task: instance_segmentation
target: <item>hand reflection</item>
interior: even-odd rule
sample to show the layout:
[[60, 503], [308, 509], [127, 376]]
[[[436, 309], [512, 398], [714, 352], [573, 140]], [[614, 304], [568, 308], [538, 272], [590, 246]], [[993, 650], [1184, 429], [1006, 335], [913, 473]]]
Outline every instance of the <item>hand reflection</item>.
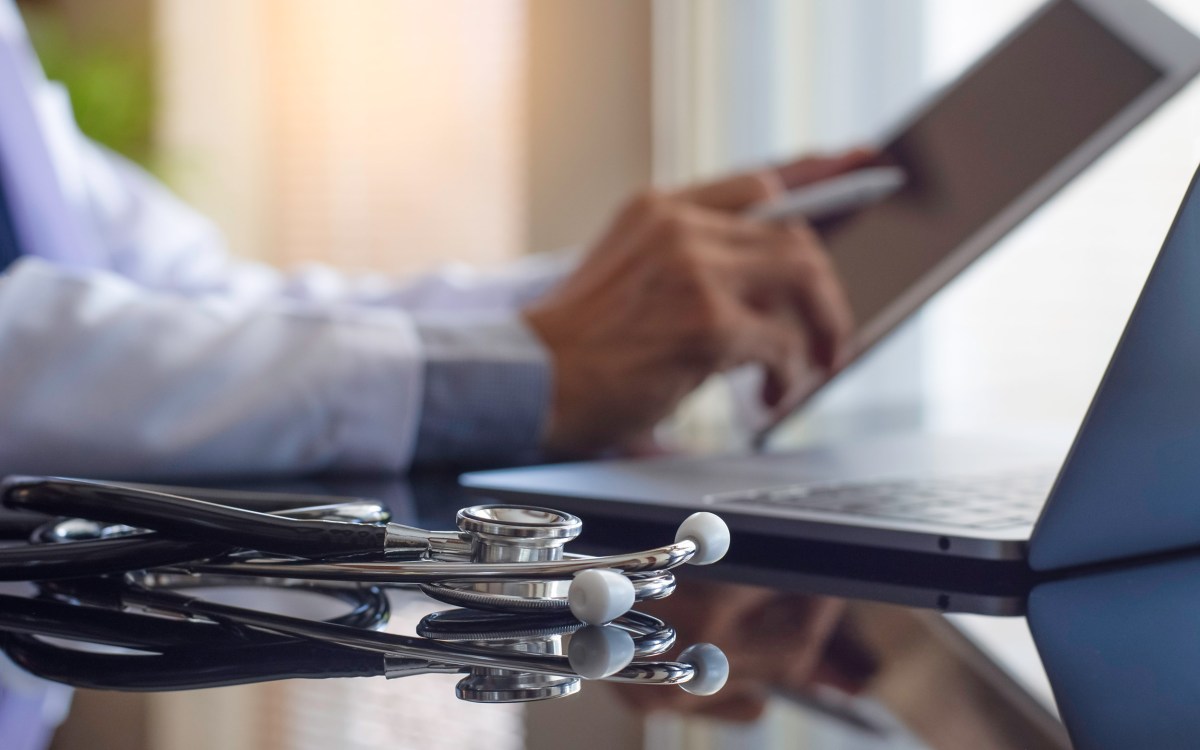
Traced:
[[640, 712], [667, 710], [684, 713], [698, 713], [733, 721], [752, 721], [760, 716], [773, 692], [805, 693], [815, 685], [828, 685], [849, 693], [859, 692], [875, 670], [875, 663], [843, 621], [844, 600], [777, 592], [771, 589], [688, 579], [667, 599], [643, 604], [637, 608], [662, 618], [678, 630], [677, 649], [690, 644], [709, 641], [723, 650], [730, 661], [730, 677], [725, 687], [713, 696], [696, 696], [680, 690], [647, 690], [642, 686], [613, 685], [624, 702]]

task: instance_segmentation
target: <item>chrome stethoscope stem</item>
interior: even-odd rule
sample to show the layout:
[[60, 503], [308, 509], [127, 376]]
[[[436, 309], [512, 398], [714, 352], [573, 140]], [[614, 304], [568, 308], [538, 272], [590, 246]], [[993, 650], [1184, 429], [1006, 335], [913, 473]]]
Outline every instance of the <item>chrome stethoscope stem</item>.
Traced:
[[508, 580], [548, 580], [568, 578], [586, 570], [600, 568], [629, 573], [669, 570], [685, 563], [695, 554], [697, 547], [689, 538], [679, 542], [643, 552], [593, 557], [566, 556], [558, 561], [498, 563], [424, 561], [418, 566], [400, 566], [387, 562], [358, 562], [314, 563], [305, 561], [285, 562], [268, 559], [254, 559], [232, 562], [191, 564], [175, 567], [189, 572], [239, 574], [269, 577], [302, 578], [317, 580], [351, 580], [376, 583], [430, 583], [449, 579], [467, 581]]

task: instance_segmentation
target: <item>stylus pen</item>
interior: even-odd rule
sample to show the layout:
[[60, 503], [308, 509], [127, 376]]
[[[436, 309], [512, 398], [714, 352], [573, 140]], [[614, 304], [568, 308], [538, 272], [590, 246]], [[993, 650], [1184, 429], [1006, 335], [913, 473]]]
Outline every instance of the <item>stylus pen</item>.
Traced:
[[797, 188], [777, 198], [751, 207], [744, 215], [748, 218], [769, 222], [778, 222], [803, 218], [812, 221], [819, 221], [850, 212], [882, 200], [901, 189], [906, 181], [904, 171], [897, 167], [887, 166], [863, 168]]

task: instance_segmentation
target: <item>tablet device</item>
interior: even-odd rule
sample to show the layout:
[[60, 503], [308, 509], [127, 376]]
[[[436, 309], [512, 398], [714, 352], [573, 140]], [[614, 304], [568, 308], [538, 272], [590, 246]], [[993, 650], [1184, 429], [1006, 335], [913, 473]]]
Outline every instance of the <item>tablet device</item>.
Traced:
[[[1052, 0], [1041, 7], [957, 79], [934, 96], [882, 142], [879, 165], [900, 167], [906, 178], [902, 188], [884, 200], [818, 228], [845, 285], [858, 326], [850, 354], [853, 360], [871, 347], [1200, 71], [1200, 40], [1146, 0]], [[814, 372], [790, 407], [756, 424], [759, 444], [786, 414], [806, 400], [829, 379]]]

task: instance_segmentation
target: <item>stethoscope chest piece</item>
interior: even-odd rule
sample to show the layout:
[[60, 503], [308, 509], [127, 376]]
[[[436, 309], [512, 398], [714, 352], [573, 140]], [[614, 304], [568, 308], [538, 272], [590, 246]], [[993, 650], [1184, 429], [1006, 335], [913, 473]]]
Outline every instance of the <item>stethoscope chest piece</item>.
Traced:
[[[471, 561], [477, 563], [522, 563], [563, 560], [565, 544], [579, 536], [583, 523], [577, 516], [556, 510], [532, 506], [491, 504], [464, 508], [457, 513], [457, 526], [471, 541]], [[570, 580], [486, 581], [461, 580], [424, 584], [420, 587], [428, 596], [451, 605], [495, 611], [543, 613], [566, 610]]]
[[[597, 611], [595, 617], [580, 617], [590, 622], [600, 622], [610, 618], [608, 613], [626, 609], [636, 601], [666, 597], [675, 589], [675, 576], [665, 569], [643, 573], [598, 575], [596, 571], [586, 571], [573, 578], [552, 579], [487, 581], [483, 580], [453, 580], [422, 584], [421, 588], [428, 596], [451, 605], [489, 611], [548, 614], [572, 610], [579, 614], [580, 600], [591, 600], [584, 609]], [[471, 540], [471, 561], [477, 563], [533, 563], [556, 562], [575, 558], [564, 553], [564, 545], [578, 536], [583, 523], [576, 515], [531, 505], [474, 505], [457, 513], [457, 524], [461, 532]]]
[[572, 514], [540, 507], [517, 505], [477, 505], [460, 510], [457, 514], [457, 524], [460, 530], [472, 538], [471, 556], [473, 562], [526, 562], [555, 561], [563, 559], [563, 546], [578, 536], [582, 528], [582, 521]]

